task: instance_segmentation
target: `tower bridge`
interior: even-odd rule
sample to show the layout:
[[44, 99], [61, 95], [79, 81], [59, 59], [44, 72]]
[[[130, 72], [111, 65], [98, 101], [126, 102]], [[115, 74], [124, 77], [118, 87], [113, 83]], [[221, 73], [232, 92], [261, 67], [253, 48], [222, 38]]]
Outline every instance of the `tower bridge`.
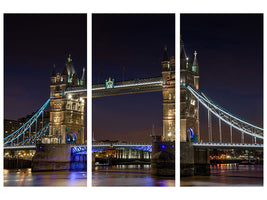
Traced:
[[[207, 169], [208, 165], [208, 148], [256, 148], [262, 149], [263, 145], [257, 144], [258, 140], [264, 140], [263, 129], [237, 117], [219, 106], [199, 90], [199, 69], [196, 51], [192, 61], [186, 54], [183, 42], [181, 40], [180, 53], [180, 126], [181, 156], [181, 172], [183, 172], [183, 166], [195, 166], [200, 165]], [[85, 75], [85, 69], [83, 69], [83, 76], [79, 78], [74, 68], [71, 57], [69, 56], [62, 72], [56, 73], [55, 65], [51, 76], [50, 97], [40, 109], [25, 123], [20, 128], [4, 138], [5, 149], [31, 148], [39, 142], [45, 145], [80, 145], [76, 149], [83, 149], [83, 153], [88, 151], [81, 147], [84, 145], [84, 130], [85, 108], [87, 95], [87, 91]], [[92, 86], [92, 97], [95, 98], [110, 96], [162, 91], [163, 99], [163, 135], [153, 146], [151, 155], [160, 156], [159, 152], [170, 150], [174, 157], [175, 125], [175, 60], [174, 56], [169, 59], [165, 48], [162, 64], [162, 77], [157, 77], [117, 82], [110, 78], [103, 84], [97, 84]], [[199, 116], [199, 107], [201, 103], [208, 110], [208, 130], [209, 140], [204, 143], [200, 143]], [[49, 104], [50, 106], [50, 122], [34, 133], [31, 133], [31, 129], [42, 115]], [[218, 118], [219, 123], [220, 143], [212, 143], [212, 137], [211, 114]], [[221, 130], [221, 123], [224, 122], [229, 126], [230, 141], [224, 141], [224, 136]], [[232, 129], [240, 130], [241, 140], [240, 144], [236, 144], [232, 143]], [[244, 134], [251, 136], [254, 140], [253, 144], [244, 144]], [[117, 146], [115, 148], [122, 148], [141, 149], [144, 147], [131, 145]], [[164, 142], [174, 143], [166, 148]], [[47, 147], [48, 151], [55, 151], [51, 149]], [[93, 150], [100, 147], [93, 146]], [[151, 149], [148, 145], [146, 149]]]
[[[70, 54], [62, 72], [56, 72], [55, 65], [51, 76], [50, 93], [50, 97], [35, 115], [18, 129], [6, 137], [4, 139], [5, 150], [26, 149], [30, 149], [36, 147], [37, 155], [33, 162], [37, 170], [43, 168], [42, 162], [56, 162], [55, 157], [62, 151], [66, 153], [65, 157], [67, 160], [70, 149], [70, 145], [84, 145], [84, 119], [87, 91], [85, 75], [85, 69], [83, 69], [83, 73], [81, 78], [79, 78], [73, 65]], [[92, 98], [110, 96], [162, 91], [163, 96], [163, 134], [160, 143], [165, 142], [171, 142], [174, 144], [175, 137], [175, 61], [174, 56], [168, 59], [167, 53], [167, 49], [165, 48], [162, 64], [162, 77], [157, 77], [142, 79], [128, 80], [130, 81], [115, 82], [114, 79], [109, 78], [105, 84], [92, 85]], [[31, 128], [38, 120], [48, 106], [50, 104], [50, 119], [48, 124], [42, 126], [40, 130], [32, 133]], [[125, 149], [144, 150], [151, 153], [152, 146], [143, 146], [124, 145], [115, 148]], [[52, 160], [42, 160], [43, 157], [51, 157], [47, 155], [53, 154]], [[174, 146], [172, 144], [171, 152], [174, 154]], [[53, 169], [54, 166], [49, 165], [47, 169]], [[84, 149], [86, 148], [74, 147], [72, 149]]]

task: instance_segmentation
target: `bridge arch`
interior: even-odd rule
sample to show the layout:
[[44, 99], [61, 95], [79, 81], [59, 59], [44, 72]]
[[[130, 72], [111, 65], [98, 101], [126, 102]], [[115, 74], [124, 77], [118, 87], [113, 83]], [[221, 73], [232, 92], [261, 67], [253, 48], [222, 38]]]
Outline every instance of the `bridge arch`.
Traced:
[[66, 134], [66, 144], [76, 144], [77, 137], [77, 133], [74, 132], [70, 132]]

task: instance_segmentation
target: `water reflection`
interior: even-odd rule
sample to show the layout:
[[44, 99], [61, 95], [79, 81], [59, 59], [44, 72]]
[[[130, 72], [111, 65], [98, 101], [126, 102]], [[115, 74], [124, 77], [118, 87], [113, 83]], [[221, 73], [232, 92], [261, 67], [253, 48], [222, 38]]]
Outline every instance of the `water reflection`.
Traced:
[[67, 171], [45, 172], [31, 172], [31, 169], [8, 170], [6, 170], [5, 168], [4, 173], [4, 186], [86, 186], [87, 184], [87, 173], [85, 172]]
[[202, 176], [186, 177], [182, 177], [181, 180], [181, 186], [263, 186], [263, 165], [249, 165], [227, 164], [218, 164], [216, 165], [210, 165], [211, 175], [212, 176]]
[[150, 171], [150, 165], [117, 165], [115, 166], [99, 166], [95, 167], [95, 171], [92, 174], [92, 185], [95, 186], [175, 186], [175, 180], [172, 176], [172, 178], [164, 177], [152, 177]]

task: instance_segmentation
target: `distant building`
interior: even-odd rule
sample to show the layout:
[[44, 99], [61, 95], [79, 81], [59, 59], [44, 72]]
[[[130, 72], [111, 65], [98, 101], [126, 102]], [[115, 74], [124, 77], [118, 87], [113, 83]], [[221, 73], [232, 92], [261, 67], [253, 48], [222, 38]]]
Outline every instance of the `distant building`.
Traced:
[[[12, 120], [4, 119], [4, 137], [6, 137], [11, 134], [25, 124], [35, 113], [35, 112], [31, 114], [30, 114], [25, 117], [20, 118], [17, 120]], [[39, 130], [45, 125], [48, 123], [49, 123], [50, 113], [45, 111], [44, 112], [39, 118], [38, 117], [37, 123], [33, 124], [25, 133], [24, 135], [27, 137], [30, 135], [34, 134]], [[22, 138], [24, 137], [20, 137], [19, 141], [22, 141]], [[14, 143], [18, 142], [16, 141], [18, 140], [14, 140]]]

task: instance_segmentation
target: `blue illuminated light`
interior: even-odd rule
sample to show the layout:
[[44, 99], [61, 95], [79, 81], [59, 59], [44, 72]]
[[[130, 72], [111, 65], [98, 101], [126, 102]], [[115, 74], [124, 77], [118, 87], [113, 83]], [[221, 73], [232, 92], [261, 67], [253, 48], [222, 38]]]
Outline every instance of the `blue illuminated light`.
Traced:
[[53, 149], [55, 149], [55, 146], [53, 146]]
[[42, 146], [40, 146], [40, 149], [42, 149]]
[[174, 145], [172, 145], [172, 148], [174, 148]]
[[161, 147], [163, 149], [167, 148], [166, 147], [166, 145], [162, 144]]

